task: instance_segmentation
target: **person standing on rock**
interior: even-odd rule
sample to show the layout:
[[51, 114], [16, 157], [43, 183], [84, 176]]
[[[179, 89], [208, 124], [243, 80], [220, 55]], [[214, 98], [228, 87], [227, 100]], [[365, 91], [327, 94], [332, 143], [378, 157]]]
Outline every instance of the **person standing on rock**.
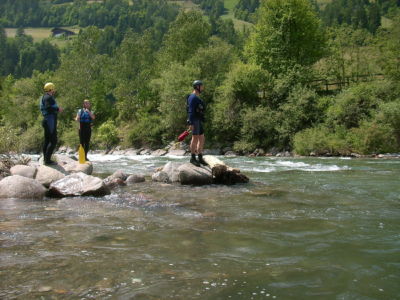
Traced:
[[[203, 127], [203, 123], [205, 120], [205, 104], [199, 96], [203, 92], [204, 88], [203, 82], [199, 80], [195, 80], [192, 85], [193, 85], [193, 92], [188, 96], [187, 101], [188, 123], [192, 132], [192, 137], [190, 145], [191, 155], [190, 162], [196, 166], [207, 165], [207, 163], [203, 159], [203, 154], [202, 154], [205, 141], [204, 131]], [[196, 159], [196, 154], [198, 155], [198, 159]]]
[[44, 143], [43, 147], [44, 165], [53, 165], [58, 164], [50, 159], [52, 155], [57, 143], [57, 117], [58, 113], [63, 111], [63, 109], [57, 105], [55, 97], [54, 97], [56, 92], [54, 83], [49, 82], [44, 85], [44, 90], [45, 94], [41, 97], [40, 108], [43, 118], [42, 125], [44, 129]]
[[85, 160], [88, 161], [87, 154], [88, 156], [89, 147], [91, 136], [91, 128], [93, 124], [93, 120], [95, 119], [95, 115], [91, 112], [90, 107], [91, 109], [91, 104], [89, 100], [85, 99], [83, 102], [83, 106], [78, 112], [76, 116], [75, 120], [79, 122], [80, 126], [79, 131], [80, 143], [84, 149], [85, 153]]

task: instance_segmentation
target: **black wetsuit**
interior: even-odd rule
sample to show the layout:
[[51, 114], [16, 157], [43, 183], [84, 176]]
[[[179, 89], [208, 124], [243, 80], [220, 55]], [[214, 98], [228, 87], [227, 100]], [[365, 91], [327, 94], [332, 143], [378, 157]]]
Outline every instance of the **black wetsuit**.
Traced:
[[57, 142], [57, 116], [59, 109], [55, 99], [52, 95], [46, 94], [41, 99], [40, 107], [43, 117], [42, 125], [44, 129], [44, 141], [43, 148], [44, 162], [47, 163], [51, 161], [51, 157], [56, 146]]
[[81, 109], [78, 113], [80, 120], [80, 127], [79, 131], [80, 143], [84, 149], [85, 153], [85, 157], [87, 161], [87, 156], [89, 149], [89, 147], [91, 136], [92, 119], [89, 114], [89, 113]]

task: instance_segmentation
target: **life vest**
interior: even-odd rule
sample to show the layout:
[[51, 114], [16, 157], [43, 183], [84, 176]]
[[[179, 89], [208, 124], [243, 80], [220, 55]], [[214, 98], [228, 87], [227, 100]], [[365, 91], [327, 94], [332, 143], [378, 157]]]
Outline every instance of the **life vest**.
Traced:
[[90, 114], [82, 109], [79, 110], [80, 123], [91, 123], [92, 121], [92, 117], [91, 119]]

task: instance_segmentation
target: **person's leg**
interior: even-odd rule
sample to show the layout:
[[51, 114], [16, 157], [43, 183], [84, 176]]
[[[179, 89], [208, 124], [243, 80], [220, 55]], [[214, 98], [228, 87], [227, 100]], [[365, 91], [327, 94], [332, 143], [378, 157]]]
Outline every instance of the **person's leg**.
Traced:
[[191, 154], [191, 156], [190, 163], [194, 164], [196, 166], [200, 166], [199, 162], [196, 159], [196, 152], [198, 145], [199, 141], [199, 135], [192, 135], [192, 138], [190, 146]]
[[43, 120], [42, 122], [42, 126], [44, 130], [44, 135], [43, 152], [43, 162], [46, 163], [49, 159], [47, 156], [47, 150], [50, 143], [50, 132], [46, 120]]
[[85, 159], [88, 160], [87, 156], [88, 154], [90, 141], [91, 135], [91, 129], [89, 125], [88, 127], [84, 129], [84, 137], [83, 145], [85, 153]]
[[57, 130], [56, 125], [57, 127], [57, 121], [55, 115], [54, 118], [50, 118], [48, 121], [50, 136], [50, 142], [48, 146], [46, 155], [47, 157], [48, 162], [51, 163], [51, 157], [56, 147], [57, 141], [58, 141], [57, 136]]

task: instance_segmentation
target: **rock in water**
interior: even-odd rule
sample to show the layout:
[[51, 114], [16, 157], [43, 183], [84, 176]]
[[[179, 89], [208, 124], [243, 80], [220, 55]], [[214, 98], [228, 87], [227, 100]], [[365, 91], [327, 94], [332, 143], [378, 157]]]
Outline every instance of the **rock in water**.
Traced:
[[23, 165], [15, 165], [17, 166], [13, 166], [10, 170], [11, 175], [18, 175], [29, 178], [34, 179], [37, 171], [35, 167], [31, 166]]
[[65, 171], [58, 165], [53, 166], [55, 167], [44, 166], [46, 165], [41, 165], [39, 166], [38, 166], [36, 175], [35, 179], [45, 186], [49, 187], [51, 183], [56, 181], [65, 177], [65, 174], [64, 174], [58, 170], [62, 170], [64, 173]]
[[0, 198], [9, 198], [32, 199], [41, 199], [45, 196], [46, 190], [41, 183], [33, 179], [25, 177], [18, 175], [14, 175], [5, 178], [0, 181]]
[[80, 172], [65, 177], [51, 184], [49, 190], [49, 195], [57, 197], [74, 196], [102, 196], [110, 194], [110, 190], [109, 189], [100, 178], [88, 175]]
[[142, 175], [131, 175], [127, 178], [126, 182], [128, 185], [131, 184], [143, 182], [145, 182], [145, 177]]
[[185, 163], [178, 168], [179, 174], [179, 180], [181, 184], [186, 185], [202, 185], [211, 184], [213, 181], [211, 170], [211, 169], [204, 167], [197, 167], [190, 163]]

